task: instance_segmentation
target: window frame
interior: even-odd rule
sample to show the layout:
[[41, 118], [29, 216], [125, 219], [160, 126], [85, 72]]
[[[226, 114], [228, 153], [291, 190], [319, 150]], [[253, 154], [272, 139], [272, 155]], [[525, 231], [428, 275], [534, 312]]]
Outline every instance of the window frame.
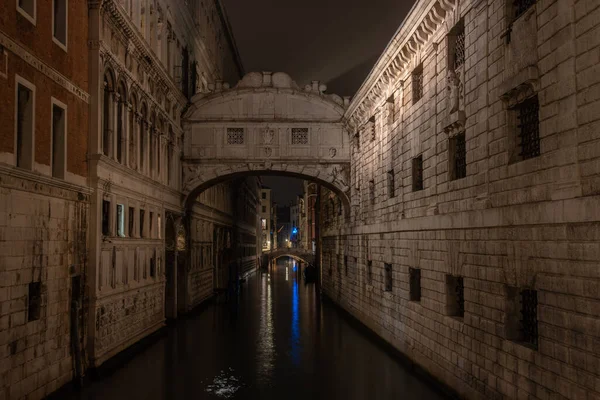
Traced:
[[52, 0], [52, 21], [51, 25], [52, 33], [52, 38], [53, 42], [66, 52], [68, 52], [68, 15], [69, 15], [68, 11], [69, 7], [68, 0], [61, 0], [65, 2], [65, 43], [62, 43], [55, 35], [55, 4], [57, 0]]
[[[53, 178], [65, 179], [67, 171], [67, 159], [68, 155], [67, 151], [68, 147], [67, 145], [68, 125], [68, 106], [60, 101], [54, 97], [51, 97], [51, 110], [50, 133], [51, 131], [50, 140], [50, 173]], [[54, 108], [55, 106], [63, 110], [64, 127], [63, 130], [63, 157], [61, 169], [62, 171], [62, 176], [55, 175], [54, 170], [55, 166], [54, 151], [54, 141], [55, 137], [54, 132], [54, 122], [53, 118], [54, 114]]]
[[16, 0], [16, 11], [20, 14], [35, 26], [37, 25], [36, 20], [37, 22], [37, 0], [31, 0], [33, 3], [33, 15], [30, 15], [25, 9], [21, 8], [19, 4], [19, 0]]
[[[14, 98], [15, 102], [14, 113], [14, 166], [24, 169], [33, 170], [35, 163], [35, 145], [36, 111], [36, 86], [32, 83], [19, 75], [15, 73], [15, 94]], [[31, 142], [29, 158], [27, 165], [18, 166], [18, 116], [19, 106], [18, 101], [19, 85], [23, 86], [32, 92], [32, 104], [31, 127]]]

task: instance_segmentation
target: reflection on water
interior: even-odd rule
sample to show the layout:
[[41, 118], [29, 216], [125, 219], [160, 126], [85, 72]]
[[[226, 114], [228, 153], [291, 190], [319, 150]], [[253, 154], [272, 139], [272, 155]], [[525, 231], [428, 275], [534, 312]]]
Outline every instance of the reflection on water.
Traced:
[[336, 307], [328, 302], [322, 302], [314, 284], [305, 284], [297, 273], [290, 267], [286, 281], [286, 264], [280, 264], [270, 275], [258, 273], [247, 281], [237, 300], [228, 304], [214, 303], [195, 315], [181, 319], [173, 326], [166, 329], [166, 334], [112, 374], [87, 386], [79, 393], [62, 394], [60, 399], [126, 400], [137, 399], [161, 400], [174, 399], [300, 399], [304, 400], [327, 399], [442, 399], [439, 395], [408, 371], [392, 357], [349, 324]]

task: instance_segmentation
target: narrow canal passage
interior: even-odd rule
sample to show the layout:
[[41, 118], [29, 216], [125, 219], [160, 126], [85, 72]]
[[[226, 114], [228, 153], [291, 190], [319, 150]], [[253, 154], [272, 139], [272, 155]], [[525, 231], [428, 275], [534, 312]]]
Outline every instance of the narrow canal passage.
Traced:
[[294, 265], [282, 262], [272, 274], [258, 273], [244, 284], [236, 303], [213, 303], [197, 315], [178, 321], [176, 325], [168, 328], [167, 334], [110, 375], [88, 385], [80, 393], [68, 395], [69, 399], [284, 399], [441, 399], [442, 397], [372, 341], [346, 319], [334, 305], [320, 301], [314, 284], [305, 284], [294, 271]]

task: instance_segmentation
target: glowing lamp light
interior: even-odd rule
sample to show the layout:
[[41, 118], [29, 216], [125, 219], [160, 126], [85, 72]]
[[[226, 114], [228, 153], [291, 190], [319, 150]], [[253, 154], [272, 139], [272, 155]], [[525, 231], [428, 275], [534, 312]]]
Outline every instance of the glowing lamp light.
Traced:
[[298, 232], [298, 230], [295, 226], [292, 231], [293, 234], [297, 234]]

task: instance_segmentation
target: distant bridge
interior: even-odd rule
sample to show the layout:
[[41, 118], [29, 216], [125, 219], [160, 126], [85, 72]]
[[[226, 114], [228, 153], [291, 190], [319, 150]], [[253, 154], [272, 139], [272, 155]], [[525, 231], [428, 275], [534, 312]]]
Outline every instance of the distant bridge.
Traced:
[[264, 252], [263, 251], [263, 255], [269, 256], [269, 260], [274, 260], [278, 258], [285, 257], [290, 257], [303, 262], [311, 264], [314, 264], [315, 259], [315, 255], [312, 251], [302, 248], [284, 248], [286, 247]]

